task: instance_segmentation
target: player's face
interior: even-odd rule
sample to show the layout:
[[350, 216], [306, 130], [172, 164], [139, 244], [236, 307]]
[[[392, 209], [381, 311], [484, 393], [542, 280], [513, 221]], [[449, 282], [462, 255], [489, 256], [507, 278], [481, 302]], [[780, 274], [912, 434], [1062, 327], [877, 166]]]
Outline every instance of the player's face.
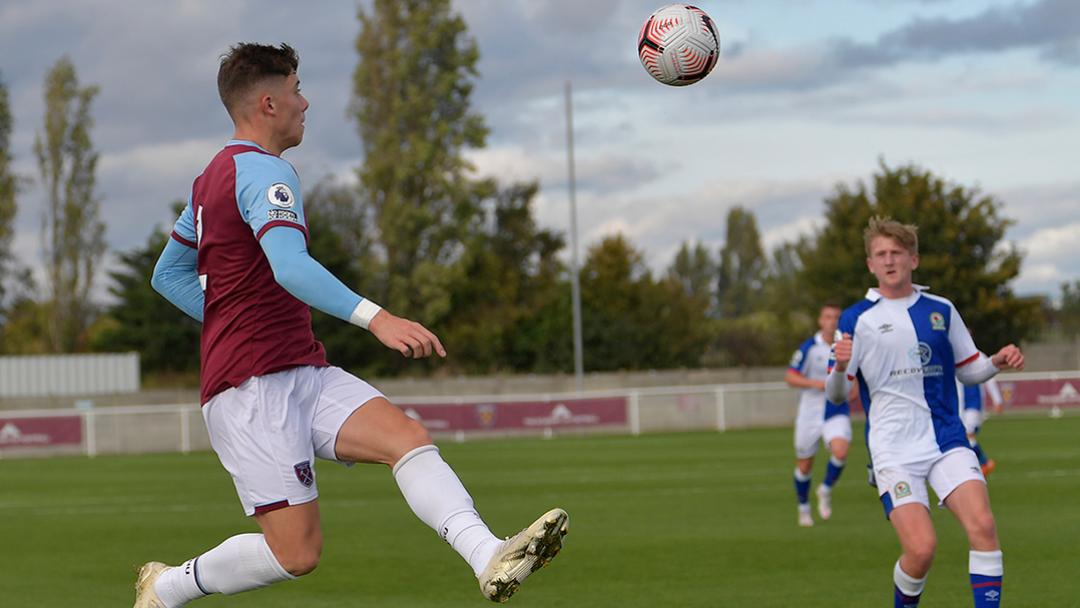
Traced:
[[838, 325], [838, 320], [841, 313], [839, 309], [832, 307], [825, 307], [821, 309], [817, 322], [820, 330], [827, 341], [832, 340]]
[[878, 280], [879, 289], [887, 291], [886, 296], [896, 292], [896, 296], [903, 295], [911, 287], [913, 270], [918, 267], [918, 255], [909, 251], [893, 238], [888, 236], [877, 236], [871, 241], [870, 254], [867, 260], [868, 267]]
[[277, 125], [280, 134], [284, 149], [299, 145], [303, 139], [305, 112], [309, 105], [308, 101], [301, 93], [298, 75], [294, 72], [283, 81], [275, 96], [276, 106], [278, 110]]

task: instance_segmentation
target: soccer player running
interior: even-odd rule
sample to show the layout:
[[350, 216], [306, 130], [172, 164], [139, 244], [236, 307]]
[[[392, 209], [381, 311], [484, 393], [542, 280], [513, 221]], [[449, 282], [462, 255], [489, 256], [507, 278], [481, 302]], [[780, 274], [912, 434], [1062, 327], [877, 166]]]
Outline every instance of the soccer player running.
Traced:
[[1000, 414], [1003, 410], [1003, 401], [996, 379], [991, 379], [981, 385], [964, 385], [959, 382], [957, 388], [960, 401], [960, 414], [969, 442], [979, 462], [983, 474], [988, 477], [996, 468], [996, 462], [987, 456], [978, 440], [984, 420], [984, 402], [987, 397], [991, 401], [994, 414]]
[[917, 227], [875, 216], [864, 232], [868, 269], [875, 275], [879, 287], [869, 290], [865, 299], [845, 310], [838, 325], [842, 336], [834, 346], [836, 363], [825, 384], [829, 399], [844, 399], [852, 380], [856, 380], [867, 415], [868, 442], [877, 488], [887, 516], [897, 533], [902, 553], [893, 570], [895, 607], [917, 606], [936, 550], [936, 535], [930, 518], [927, 481], [943, 504], [956, 516], [968, 536], [970, 577], [975, 608], [1001, 605], [1003, 561], [984, 476], [968, 443], [958, 411], [955, 377], [968, 385], [987, 381], [1001, 369], [1021, 369], [1025, 360], [1018, 348], [1010, 344], [988, 358], [977, 350], [958, 312], [947, 299], [927, 293], [924, 287], [912, 284], [912, 274], [919, 264]]
[[388, 464], [409, 508], [469, 563], [486, 598], [500, 602], [509, 598], [527, 576], [547, 564], [560, 549], [569, 519], [563, 509], [553, 509], [506, 542], [495, 537], [477, 513], [472, 499], [421, 424], [408, 417], [369, 384], [326, 362], [324, 347], [313, 337], [309, 305], [368, 330], [384, 345], [414, 359], [447, 354], [439, 339], [422, 325], [394, 315], [350, 290], [309, 255], [299, 176], [280, 153], [301, 143], [308, 103], [300, 91], [297, 53], [290, 47], [245, 43], [234, 46], [222, 58], [218, 74], [219, 95], [235, 125], [235, 134], [194, 182], [191, 196], [155, 268], [152, 283], [166, 298], [201, 323], [201, 404], [213, 448], [232, 477], [245, 514], [253, 517], [263, 533], [237, 535], [174, 568], [155, 561], [141, 567], [136, 585], [135, 608], [173, 608], [213, 593], [233, 594], [296, 578], [315, 569], [322, 549], [315, 457], [347, 463], [363, 462]]
[[837, 304], [827, 303], [821, 307], [817, 321], [820, 330], [803, 342], [793, 355], [784, 379], [790, 387], [801, 389], [794, 438], [796, 463], [794, 474], [794, 482], [798, 504], [798, 525], [805, 527], [813, 526], [809, 497], [813, 464], [819, 441], [823, 441], [829, 449], [830, 457], [824, 481], [817, 487], [818, 512], [823, 521], [831, 518], [831, 490], [843, 471], [852, 435], [849, 408], [846, 401], [837, 404], [825, 399], [825, 380], [828, 374], [829, 359], [841, 308]]

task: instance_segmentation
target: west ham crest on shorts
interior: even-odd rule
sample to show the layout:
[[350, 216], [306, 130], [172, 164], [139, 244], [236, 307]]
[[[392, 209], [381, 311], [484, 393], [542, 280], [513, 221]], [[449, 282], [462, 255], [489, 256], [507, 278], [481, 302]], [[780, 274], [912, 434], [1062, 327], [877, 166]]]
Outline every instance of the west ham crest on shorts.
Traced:
[[307, 487], [311, 487], [314, 481], [314, 475], [310, 461], [304, 461], [295, 465], [294, 466], [294, 471], [300, 483]]

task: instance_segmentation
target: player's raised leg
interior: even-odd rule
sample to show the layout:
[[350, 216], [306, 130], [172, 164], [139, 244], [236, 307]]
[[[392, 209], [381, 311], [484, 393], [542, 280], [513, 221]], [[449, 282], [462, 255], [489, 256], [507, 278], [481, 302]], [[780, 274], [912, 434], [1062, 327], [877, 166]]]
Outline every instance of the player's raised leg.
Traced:
[[378, 397], [369, 401], [351, 414], [340, 430], [335, 444], [336, 456], [344, 461], [382, 463], [392, 466], [393, 475], [406, 501], [417, 517], [438, 533], [470, 566], [480, 581], [485, 596], [495, 601], [505, 601], [530, 574], [547, 564], [561, 550], [562, 538], [568, 530], [566, 513], [560, 509], [550, 511], [509, 541], [502, 542], [492, 534], [474, 507], [473, 500], [454, 471], [443, 459], [424, 427], [384, 398]]

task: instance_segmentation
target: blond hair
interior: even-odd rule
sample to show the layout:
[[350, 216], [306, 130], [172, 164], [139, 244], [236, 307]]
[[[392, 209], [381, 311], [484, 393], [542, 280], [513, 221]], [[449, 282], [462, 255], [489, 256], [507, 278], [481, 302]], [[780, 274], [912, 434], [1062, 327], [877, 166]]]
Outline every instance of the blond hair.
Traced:
[[913, 224], [903, 224], [887, 216], [872, 216], [863, 234], [867, 257], [871, 255], [871, 244], [874, 238], [882, 236], [892, 238], [911, 254], [918, 255], [918, 227]]

